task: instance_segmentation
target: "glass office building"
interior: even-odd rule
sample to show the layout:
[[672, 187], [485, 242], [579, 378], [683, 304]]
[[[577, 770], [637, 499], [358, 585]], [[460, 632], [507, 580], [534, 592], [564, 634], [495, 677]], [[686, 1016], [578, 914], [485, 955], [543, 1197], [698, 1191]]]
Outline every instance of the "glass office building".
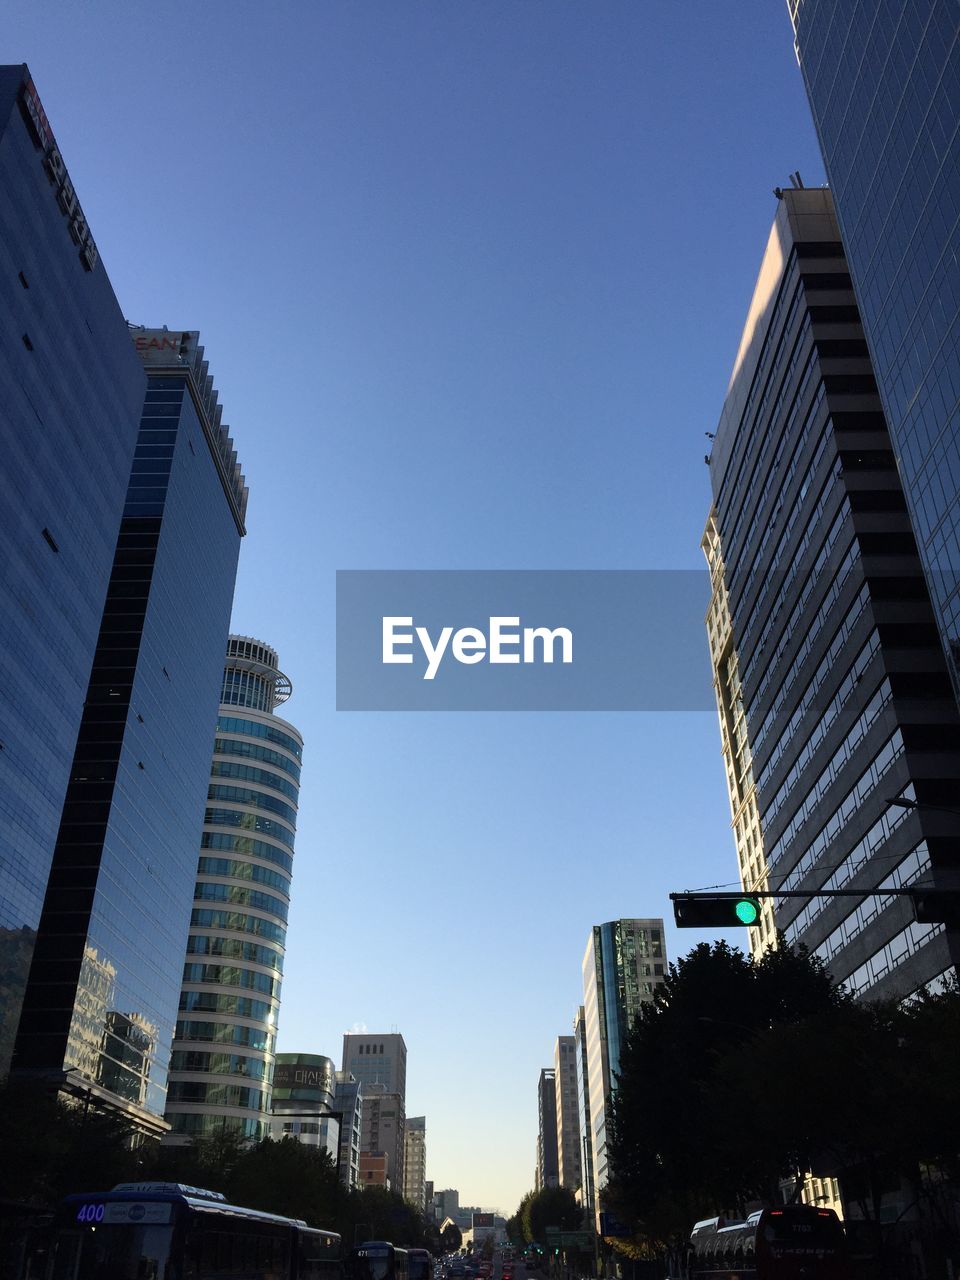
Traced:
[[14, 1069], [43, 1077], [91, 1101], [124, 1111], [144, 1132], [162, 1133], [167, 1071], [195, 880], [197, 842], [202, 825], [223, 662], [247, 494], [197, 334], [137, 329], [127, 336], [147, 370], [147, 387], [125, 503], [14, 1051]]
[[556, 1095], [556, 1081], [554, 1068], [543, 1068], [540, 1072], [538, 1083], [538, 1130], [535, 1190], [559, 1186], [559, 1168]]
[[603, 1192], [608, 1180], [607, 1135], [608, 1110], [620, 1064], [621, 1045], [643, 1005], [653, 1001], [656, 991], [664, 981], [667, 962], [662, 918], [630, 918], [594, 925], [586, 947], [582, 968], [584, 999], [584, 1032], [587, 1066], [587, 1087], [595, 1211], [600, 1214]]
[[[273, 713], [293, 692], [289, 679], [280, 671], [276, 650], [252, 637], [230, 635], [222, 678], [221, 699], [203, 825], [171, 1066], [166, 1118], [171, 1125], [170, 1143], [230, 1131], [258, 1140], [270, 1134], [271, 1086], [290, 893], [303, 742], [296, 728]], [[334, 1095], [333, 1064], [322, 1058], [326, 1094]]]
[[594, 1188], [592, 1142], [592, 1129], [590, 1111], [586, 1039], [585, 1008], [581, 1005], [574, 1020], [574, 1037], [576, 1045], [576, 1070], [581, 1179], [578, 1201], [592, 1216], [594, 1208]]
[[125, 323], [27, 67], [0, 67], [0, 460], [3, 496], [0, 514], [0, 1079], [8, 1068], [42, 906], [117, 539], [146, 385], [145, 373], [131, 345]]
[[732, 817], [742, 880], [746, 888], [799, 891], [864, 889], [864, 897], [782, 899], [753, 934], [755, 948], [775, 942], [774, 924], [790, 942], [804, 943], [853, 993], [872, 997], [904, 996], [952, 971], [957, 958], [957, 938], [942, 925], [917, 924], [907, 897], [870, 897], [871, 888], [897, 889], [916, 883], [950, 886], [958, 864], [960, 816], [922, 803], [926, 797], [956, 794], [960, 780], [960, 721], [873, 374], [828, 189], [784, 191], [760, 270], [710, 460], [713, 503], [704, 542], [713, 588], [707, 623]]
[[955, 0], [789, 0], [797, 52], [821, 145], [851, 275], [906, 498], [955, 687], [960, 693], [960, 142], [960, 11]]

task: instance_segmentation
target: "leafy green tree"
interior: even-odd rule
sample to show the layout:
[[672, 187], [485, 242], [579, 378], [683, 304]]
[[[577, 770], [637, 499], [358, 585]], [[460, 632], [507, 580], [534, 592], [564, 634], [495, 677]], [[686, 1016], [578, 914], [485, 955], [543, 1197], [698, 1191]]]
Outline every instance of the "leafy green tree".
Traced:
[[542, 1189], [531, 1196], [523, 1211], [524, 1230], [531, 1242], [546, 1243], [547, 1238], [546, 1227], [554, 1227], [563, 1230], [578, 1230], [582, 1224], [583, 1212], [569, 1188], [556, 1187]]
[[510, 1242], [514, 1247], [521, 1248], [530, 1241], [525, 1225], [525, 1221], [529, 1221], [528, 1211], [529, 1205], [533, 1198], [535, 1192], [529, 1191], [523, 1196], [517, 1209], [513, 1216], [506, 1221], [506, 1231]]
[[741, 1212], [746, 1200], [775, 1198], [784, 1155], [756, 1142], [752, 1096], [759, 1077], [755, 1071], [749, 1089], [738, 1093], [718, 1087], [717, 1066], [727, 1053], [740, 1047], [747, 1054], [770, 1028], [838, 1010], [851, 1004], [821, 963], [804, 952], [782, 947], [755, 961], [726, 943], [700, 944], [673, 966], [654, 1004], [645, 1006], [621, 1049], [620, 1070], [611, 1108], [609, 1152], [611, 1168], [610, 1203], [637, 1224], [638, 1236], [656, 1251], [682, 1239], [696, 1219], [725, 1209]]

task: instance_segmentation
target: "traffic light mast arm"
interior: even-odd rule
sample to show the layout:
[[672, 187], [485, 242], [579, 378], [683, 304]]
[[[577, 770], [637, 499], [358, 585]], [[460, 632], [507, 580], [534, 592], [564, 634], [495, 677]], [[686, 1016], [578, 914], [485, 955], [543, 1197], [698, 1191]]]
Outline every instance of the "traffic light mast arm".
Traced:
[[[804, 899], [825, 898], [889, 896], [911, 897], [924, 886], [916, 886], [907, 888], [887, 889], [874, 888], [826, 890], [805, 890], [782, 891], [745, 889], [737, 892], [726, 891], [720, 892], [676, 892], [669, 895], [670, 901], [685, 900], [739, 900], [745, 898], [800, 898]], [[930, 888], [924, 892], [933, 892]]]

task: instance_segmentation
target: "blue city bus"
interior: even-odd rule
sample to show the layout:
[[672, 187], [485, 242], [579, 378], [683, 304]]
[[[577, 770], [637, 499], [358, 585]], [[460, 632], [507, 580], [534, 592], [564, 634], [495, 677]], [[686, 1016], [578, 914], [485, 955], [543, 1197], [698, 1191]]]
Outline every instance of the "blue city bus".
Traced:
[[426, 1249], [420, 1248], [411, 1248], [407, 1251], [407, 1260], [408, 1280], [432, 1280], [434, 1267], [433, 1255]]
[[45, 1280], [233, 1280], [240, 1275], [245, 1280], [342, 1280], [341, 1242], [338, 1234], [309, 1228], [305, 1222], [229, 1204], [221, 1193], [174, 1183], [121, 1183], [108, 1192], [70, 1195], [59, 1207], [54, 1222], [55, 1233]]
[[347, 1260], [347, 1280], [408, 1280], [409, 1271], [407, 1251], [387, 1241], [367, 1241], [352, 1249]]

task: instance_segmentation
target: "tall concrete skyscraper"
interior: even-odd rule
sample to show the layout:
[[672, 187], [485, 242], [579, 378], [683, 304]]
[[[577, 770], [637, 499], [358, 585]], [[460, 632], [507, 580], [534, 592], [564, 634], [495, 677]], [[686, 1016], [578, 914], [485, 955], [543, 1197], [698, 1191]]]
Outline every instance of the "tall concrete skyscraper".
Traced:
[[[254, 1140], [268, 1135], [270, 1126], [270, 1095], [290, 892], [303, 741], [295, 727], [274, 713], [292, 694], [291, 682], [280, 670], [276, 650], [252, 637], [231, 635], [228, 641], [207, 797], [173, 1053], [166, 1116], [172, 1127], [170, 1142], [183, 1142], [229, 1129]], [[334, 1066], [328, 1058], [317, 1060], [328, 1065], [326, 1091], [334, 1096]]]
[[[766, 249], [709, 463], [714, 504], [704, 541], [713, 587], [708, 632], [741, 878], [746, 887], [795, 890], [864, 889], [863, 899], [784, 899], [777, 905], [776, 923], [789, 941], [806, 944], [853, 993], [874, 996], [904, 996], [954, 970], [959, 940], [941, 925], [916, 924], [907, 899], [870, 897], [870, 890], [921, 883], [953, 887], [960, 862], [960, 815], [923, 805], [926, 799], [960, 794], [960, 722], [863, 334], [829, 190], [784, 191]], [[773, 918], [768, 909], [754, 945], [773, 942]]]
[[579, 1203], [592, 1214], [595, 1206], [592, 1139], [586, 1035], [586, 1019], [584, 1006], [580, 1005], [574, 1020], [574, 1039], [576, 1047], [576, 1070], [579, 1142], [581, 1180], [578, 1198]]
[[904, 0], [896, 5], [842, 0], [788, 0], [798, 56], [835, 201], [840, 230], [896, 460], [955, 688], [960, 694], [960, 145], [960, 14], [955, 0]]
[[403, 1185], [403, 1197], [422, 1213], [426, 1208], [426, 1124], [424, 1116], [406, 1118]]
[[543, 1068], [540, 1073], [538, 1084], [538, 1120], [537, 1161], [535, 1186], [538, 1190], [559, 1186], [559, 1170], [555, 1073], [552, 1068]]
[[620, 1063], [621, 1046], [644, 1004], [653, 1001], [656, 990], [664, 980], [666, 961], [663, 922], [661, 918], [633, 918], [617, 920], [594, 926], [589, 937], [583, 961], [584, 1016], [592, 1155], [595, 1185], [595, 1210], [600, 1211], [603, 1190], [608, 1180], [607, 1133], [608, 1110]]
[[407, 1049], [402, 1035], [397, 1033], [375, 1035], [365, 1032], [344, 1034], [342, 1068], [352, 1073], [362, 1086], [381, 1085], [388, 1092], [399, 1094], [405, 1100]]
[[147, 381], [42, 103], [26, 66], [0, 66], [0, 483], [0, 695], [2, 721], [0, 767], [0, 1080], [8, 1069], [40, 917], [117, 542]]
[[575, 1193], [581, 1185], [580, 1130], [576, 1059], [577, 1052], [575, 1036], [559, 1036], [555, 1042], [554, 1061], [555, 1096], [559, 1185]]
[[42, 1077], [91, 1101], [121, 1109], [145, 1132], [163, 1133], [167, 1072], [196, 868], [196, 846], [206, 800], [209, 760], [247, 493], [196, 332], [137, 329], [129, 337], [147, 370], [147, 389], [122, 518], [14, 1051], [14, 1070]]

